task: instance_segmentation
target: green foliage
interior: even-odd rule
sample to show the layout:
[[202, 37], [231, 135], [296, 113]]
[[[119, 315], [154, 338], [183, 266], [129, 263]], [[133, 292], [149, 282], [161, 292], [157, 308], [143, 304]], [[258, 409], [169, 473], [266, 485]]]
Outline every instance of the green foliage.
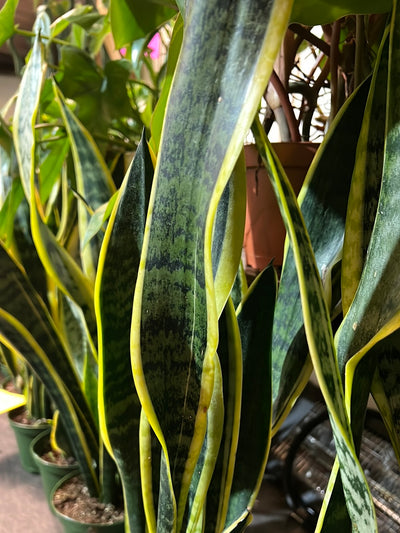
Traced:
[[15, 11], [18, 4], [18, 0], [6, 0], [0, 12], [0, 18], [1, 22], [0, 27], [0, 47], [14, 34], [14, 21]]
[[311, 26], [332, 22], [350, 14], [389, 13], [392, 7], [392, 0], [385, 0], [378, 3], [374, 0], [294, 0], [293, 9], [291, 15], [291, 21]]
[[[353, 12], [369, 13], [376, 3], [349, 1], [310, 4], [304, 1], [191, 0], [184, 2], [113, 0], [110, 4], [110, 17], [88, 6], [69, 7], [59, 2], [40, 9], [32, 33], [33, 43], [25, 65], [12, 123], [1, 119], [0, 290], [0, 339], [12, 367], [16, 353], [41, 380], [58, 409], [71, 445], [91, 492], [113, 501], [116, 469], [124, 496], [127, 532], [239, 532], [245, 530], [262, 479], [272, 435], [287, 414], [313, 367], [329, 412], [338, 456], [316, 531], [332, 531], [335, 526], [370, 533], [377, 530], [373, 501], [358, 456], [367, 396], [374, 392], [396, 451], [400, 457], [398, 417], [398, 333], [400, 313], [398, 283], [398, 117], [399, 13], [394, 9], [388, 38], [379, 49], [372, 78], [364, 83], [344, 105], [320, 147], [298, 202], [259, 122], [252, 129], [277, 196], [290, 240], [279, 287], [271, 264], [247, 290], [240, 262], [245, 211], [243, 142], [257, 112], [289, 19], [322, 23]], [[149, 40], [164, 23], [169, 45], [168, 63], [157, 72], [145, 51]], [[13, 20], [16, 3], [8, 0], [0, 13], [1, 39], [8, 40], [16, 31]], [[124, 57], [109, 45], [111, 27], [116, 47], [127, 46]], [[334, 338], [331, 319], [343, 321]], [[126, 169], [125, 157], [134, 151], [134, 159]], [[341, 269], [342, 289], [333, 279]], [[383, 2], [378, 10], [390, 10], [392, 2]]]
[[174, 1], [168, 2], [148, 0], [145, 2], [138, 0], [110, 0], [110, 8], [111, 24], [116, 46], [119, 48], [130, 44], [134, 41], [155, 32], [163, 23], [172, 17], [177, 14], [177, 9], [172, 7]]

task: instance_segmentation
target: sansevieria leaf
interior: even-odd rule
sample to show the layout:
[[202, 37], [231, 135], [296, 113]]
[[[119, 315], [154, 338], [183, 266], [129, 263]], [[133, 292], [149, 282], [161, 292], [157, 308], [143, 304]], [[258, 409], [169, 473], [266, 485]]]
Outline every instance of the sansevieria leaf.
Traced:
[[132, 376], [130, 361], [130, 328], [134, 289], [138, 270], [148, 203], [153, 172], [153, 167], [144, 134], [130, 168], [122, 185], [108, 225], [101, 252], [96, 283], [96, 308], [99, 337], [99, 404], [101, 432], [108, 449], [117, 463], [123, 485], [129, 532], [144, 531], [144, 515], [141, 494], [139, 455], [139, 428], [141, 409]]
[[[385, 117], [388, 68], [388, 39], [384, 37], [376, 62], [357, 147], [357, 154], [350, 192], [346, 224], [342, 268], [342, 304], [345, 317], [337, 336], [340, 369], [344, 378], [345, 363], [350, 354], [343, 353], [341, 335], [351, 338], [358, 337], [358, 332], [350, 318], [360, 301], [357, 293], [376, 215], [382, 176], [386, 124]], [[364, 345], [363, 350], [353, 357], [346, 371], [346, 394], [356, 449], [359, 449], [368, 399], [378, 358], [379, 345], [371, 351]], [[322, 531], [328, 533], [335, 530], [340, 523], [343, 528], [350, 528], [349, 517], [342, 511], [344, 507], [344, 498], [340, 479], [336, 479], [337, 469], [332, 472], [320, 518]], [[355, 296], [353, 312], [348, 315], [348, 311]], [[376, 337], [371, 346], [378, 342]], [[353, 388], [357, 393], [352, 397]], [[365, 293], [367, 289], [359, 287]]]
[[400, 133], [400, 113], [397, 103], [396, 93], [400, 75], [400, 48], [397, 38], [400, 31], [400, 15], [396, 6], [393, 13], [390, 39], [387, 114], [385, 152], [382, 181], [374, 226], [369, 245], [367, 257], [356, 294], [337, 336], [337, 344], [339, 363], [342, 372], [347, 361], [370, 341], [372, 337], [400, 311], [400, 293], [397, 289], [400, 282], [398, 257], [400, 253], [400, 227], [398, 223], [397, 210], [400, 200], [399, 176], [400, 154], [397, 145]]
[[[30, 57], [23, 74], [20, 85], [13, 120], [13, 136], [15, 149], [19, 167], [21, 180], [26, 197], [30, 203], [32, 195], [31, 186], [31, 178], [34, 174], [35, 170], [35, 124], [38, 111], [41, 87], [44, 79], [44, 75], [46, 66], [43, 55], [40, 35], [38, 32], [35, 37]], [[50, 20], [45, 11], [41, 10], [35, 24], [37, 31], [44, 28], [49, 27]]]
[[243, 151], [237, 162], [231, 177], [228, 182], [222, 195], [217, 210], [214, 224], [212, 242], [212, 250], [214, 281], [217, 312], [218, 317], [223, 309], [230, 293], [236, 277], [242, 251], [246, 208], [245, 209], [246, 195], [246, 171]]
[[386, 117], [388, 62], [388, 50], [389, 40], [387, 33], [382, 42], [377, 58], [364, 115], [363, 122], [357, 144], [356, 160], [350, 190], [343, 251], [342, 284], [342, 299], [343, 315], [347, 313], [356, 292], [361, 276], [375, 219], [382, 177], [386, 121]]
[[244, 300], [237, 310], [237, 316], [240, 332], [242, 352], [243, 378], [238, 446], [236, 451], [235, 466], [224, 531], [232, 531], [242, 523], [254, 505], [263, 477], [269, 451], [271, 435], [272, 401], [271, 368], [272, 329], [277, 287], [276, 273], [271, 265], [264, 270], [252, 284]]
[[365, 476], [357, 457], [345, 405], [343, 388], [334, 346], [329, 314], [323, 292], [322, 282], [318, 272], [310, 242], [296, 199], [277, 157], [273, 153], [260, 122], [256, 120], [253, 130], [258, 149], [269, 172], [270, 178], [275, 190], [282, 214], [294, 253], [298, 275], [306, 335], [313, 366], [323, 395], [327, 405], [339, 460], [341, 477], [345, 494], [347, 508], [353, 524], [357, 527], [359, 532], [370, 533], [377, 531], [374, 506]]
[[68, 428], [72, 447], [76, 458], [80, 462], [91, 491], [98, 492], [97, 479], [92, 463], [92, 457], [97, 457], [97, 433], [92, 414], [89, 408], [71, 358], [63, 343], [55, 326], [40, 298], [32, 287], [21, 269], [2, 247], [0, 247], [0, 271], [1, 275], [0, 300], [0, 336], [3, 343], [22, 357], [40, 377], [48, 392], [59, 409]]
[[[387, 87], [387, 95], [377, 86], [376, 102], [371, 112], [375, 109], [375, 113], [365, 117], [373, 122], [385, 106], [385, 95], [387, 107], [382, 180], [374, 224], [359, 284], [349, 309], [337, 334], [336, 340], [338, 357], [341, 372], [345, 375], [347, 408], [351, 416], [355, 443], [358, 448], [361, 440], [366, 406], [374, 375], [376, 380], [375, 389], [381, 393], [377, 397], [380, 401], [390, 434], [394, 432], [393, 419], [395, 411], [391, 411], [389, 397], [385, 398], [386, 394], [396, 393], [396, 387], [390, 385], [397, 367], [395, 360], [397, 350], [394, 345], [388, 352], [389, 359], [385, 356], [381, 356], [384, 345], [378, 344], [398, 330], [400, 324], [399, 273], [398, 268], [400, 233], [397, 212], [400, 200], [398, 167], [400, 163], [398, 146], [400, 118], [396, 96], [400, 73], [400, 51], [398, 40], [400, 29], [400, 21], [397, 3], [395, 3], [390, 30], [389, 61]], [[383, 62], [383, 69], [376, 76], [382, 76], [381, 83], [385, 83], [386, 66]], [[332, 501], [328, 508], [333, 523], [335, 515]], [[391, 360], [393, 374], [387, 372], [387, 360]], [[386, 386], [381, 381], [384, 376], [389, 380]], [[394, 439], [394, 446], [398, 451], [398, 439]], [[376, 126], [379, 130], [383, 136], [383, 126]], [[381, 358], [382, 362], [381, 373], [379, 369]], [[349, 232], [354, 229], [349, 225]]]
[[84, 247], [84, 238], [88, 228], [91, 214], [102, 205], [109, 201], [115, 189], [110, 172], [104, 161], [103, 157], [86, 128], [78, 120], [66, 104], [61, 93], [54, 84], [54, 93], [60, 107], [61, 113], [69, 136], [74, 164], [77, 191], [84, 201], [78, 201], [78, 222], [81, 248], [80, 252], [84, 273], [93, 281], [96, 273], [99, 252], [103, 236], [101, 232], [92, 238], [89, 245]]
[[[369, 84], [367, 81], [361, 88], [346, 101], [329, 130], [313, 161], [298, 199], [314, 252], [317, 266], [323, 281], [326, 297], [331, 300], [331, 284], [332, 270], [341, 257], [346, 219], [347, 203], [355, 160], [357, 141], [363, 117]], [[274, 319], [272, 367], [273, 383], [273, 432], [277, 430], [308, 380], [311, 370], [301, 308], [301, 301], [295, 263], [293, 259], [293, 251], [289, 246], [284, 262]], [[336, 158], [339, 150], [342, 157]]]
[[207, 411], [212, 397], [214, 378], [214, 357], [218, 340], [218, 324], [214, 291], [211, 253], [212, 231], [217, 205], [242, 147], [244, 139], [267, 83], [287, 23], [292, 2], [197, 0], [186, 3], [183, 43], [169, 97], [155, 174], [134, 301], [131, 336], [132, 366], [136, 387], [147, 418], [163, 448], [163, 480], [158, 509], [158, 519], [163, 520], [164, 509], [170, 518], [171, 503], [175, 518], [167, 519], [172, 531], [179, 530], [183, 522], [190, 483], [203, 443], [207, 422]]
[[[39, 256], [48, 274], [62, 291], [78, 303], [83, 311], [90, 335], [95, 337], [96, 329], [93, 304], [93, 288], [90, 282], [82, 272], [74, 260], [65, 249], [60, 246], [52, 232], [43, 221], [38, 209], [35, 186], [35, 125], [39, 103], [41, 86], [46, 66], [42, 52], [39, 35], [37, 33], [32, 51], [21, 81], [13, 124], [13, 133], [21, 180], [25, 194], [30, 206], [32, 236]], [[36, 26], [40, 30], [42, 25], [47, 28], [49, 20], [45, 12], [41, 9]]]

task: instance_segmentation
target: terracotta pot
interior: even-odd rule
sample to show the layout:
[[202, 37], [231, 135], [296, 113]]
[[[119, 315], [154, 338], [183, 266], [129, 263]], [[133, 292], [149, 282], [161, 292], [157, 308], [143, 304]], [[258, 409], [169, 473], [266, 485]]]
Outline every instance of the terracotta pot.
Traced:
[[[245, 148], [247, 187], [247, 201], [244, 243], [244, 250], [247, 266], [259, 271], [266, 267], [272, 259], [277, 267], [281, 266], [283, 260], [284, 242], [286, 233], [276, 198], [269, 180], [267, 172], [260, 160], [256, 147], [248, 144]], [[296, 195], [299, 193], [308, 169], [319, 145], [314, 143], [304, 142], [300, 143], [274, 143], [273, 147], [279, 158], [288, 176]]]

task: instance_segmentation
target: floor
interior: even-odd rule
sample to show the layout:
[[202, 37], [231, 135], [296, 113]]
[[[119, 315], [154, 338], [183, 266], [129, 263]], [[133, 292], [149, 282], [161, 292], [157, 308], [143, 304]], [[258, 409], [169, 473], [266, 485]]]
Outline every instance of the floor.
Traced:
[[[14, 436], [6, 415], [2, 414], [0, 418], [0, 533], [19, 533], [23, 532], [36, 533], [62, 533], [62, 528], [50, 511], [44, 497], [39, 476], [25, 472], [20, 464]], [[255, 509], [253, 523], [248, 529], [249, 533], [304, 533], [304, 530], [295, 519], [285, 503], [285, 499], [280, 490], [266, 479], [263, 484]]]
[[0, 533], [19, 533], [23, 532], [36, 533], [62, 533], [63, 530], [56, 519], [51, 513], [46, 502], [42, 489], [40, 476], [28, 473], [23, 470], [20, 464], [14, 434], [9, 424], [7, 414], [1, 414], [0, 419]]

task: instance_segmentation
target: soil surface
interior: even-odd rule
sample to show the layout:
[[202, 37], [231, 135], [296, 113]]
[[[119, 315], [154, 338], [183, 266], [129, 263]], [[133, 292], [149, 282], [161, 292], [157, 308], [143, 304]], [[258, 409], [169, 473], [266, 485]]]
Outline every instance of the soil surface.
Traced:
[[30, 415], [28, 411], [24, 410], [12, 415], [12, 420], [18, 423], [26, 425], [39, 425], [48, 423], [49, 422], [45, 419], [38, 419], [34, 418]]
[[45, 461], [61, 466], [68, 466], [77, 465], [77, 463], [74, 457], [69, 456], [65, 456], [64, 454], [54, 451], [47, 451], [41, 455], [41, 458]]
[[79, 476], [74, 476], [60, 487], [54, 494], [54, 505], [59, 512], [73, 519], [90, 524], [112, 524], [123, 521], [124, 516], [124, 511], [111, 504], [107, 504], [100, 502], [95, 498], [91, 497], [86, 486]]

